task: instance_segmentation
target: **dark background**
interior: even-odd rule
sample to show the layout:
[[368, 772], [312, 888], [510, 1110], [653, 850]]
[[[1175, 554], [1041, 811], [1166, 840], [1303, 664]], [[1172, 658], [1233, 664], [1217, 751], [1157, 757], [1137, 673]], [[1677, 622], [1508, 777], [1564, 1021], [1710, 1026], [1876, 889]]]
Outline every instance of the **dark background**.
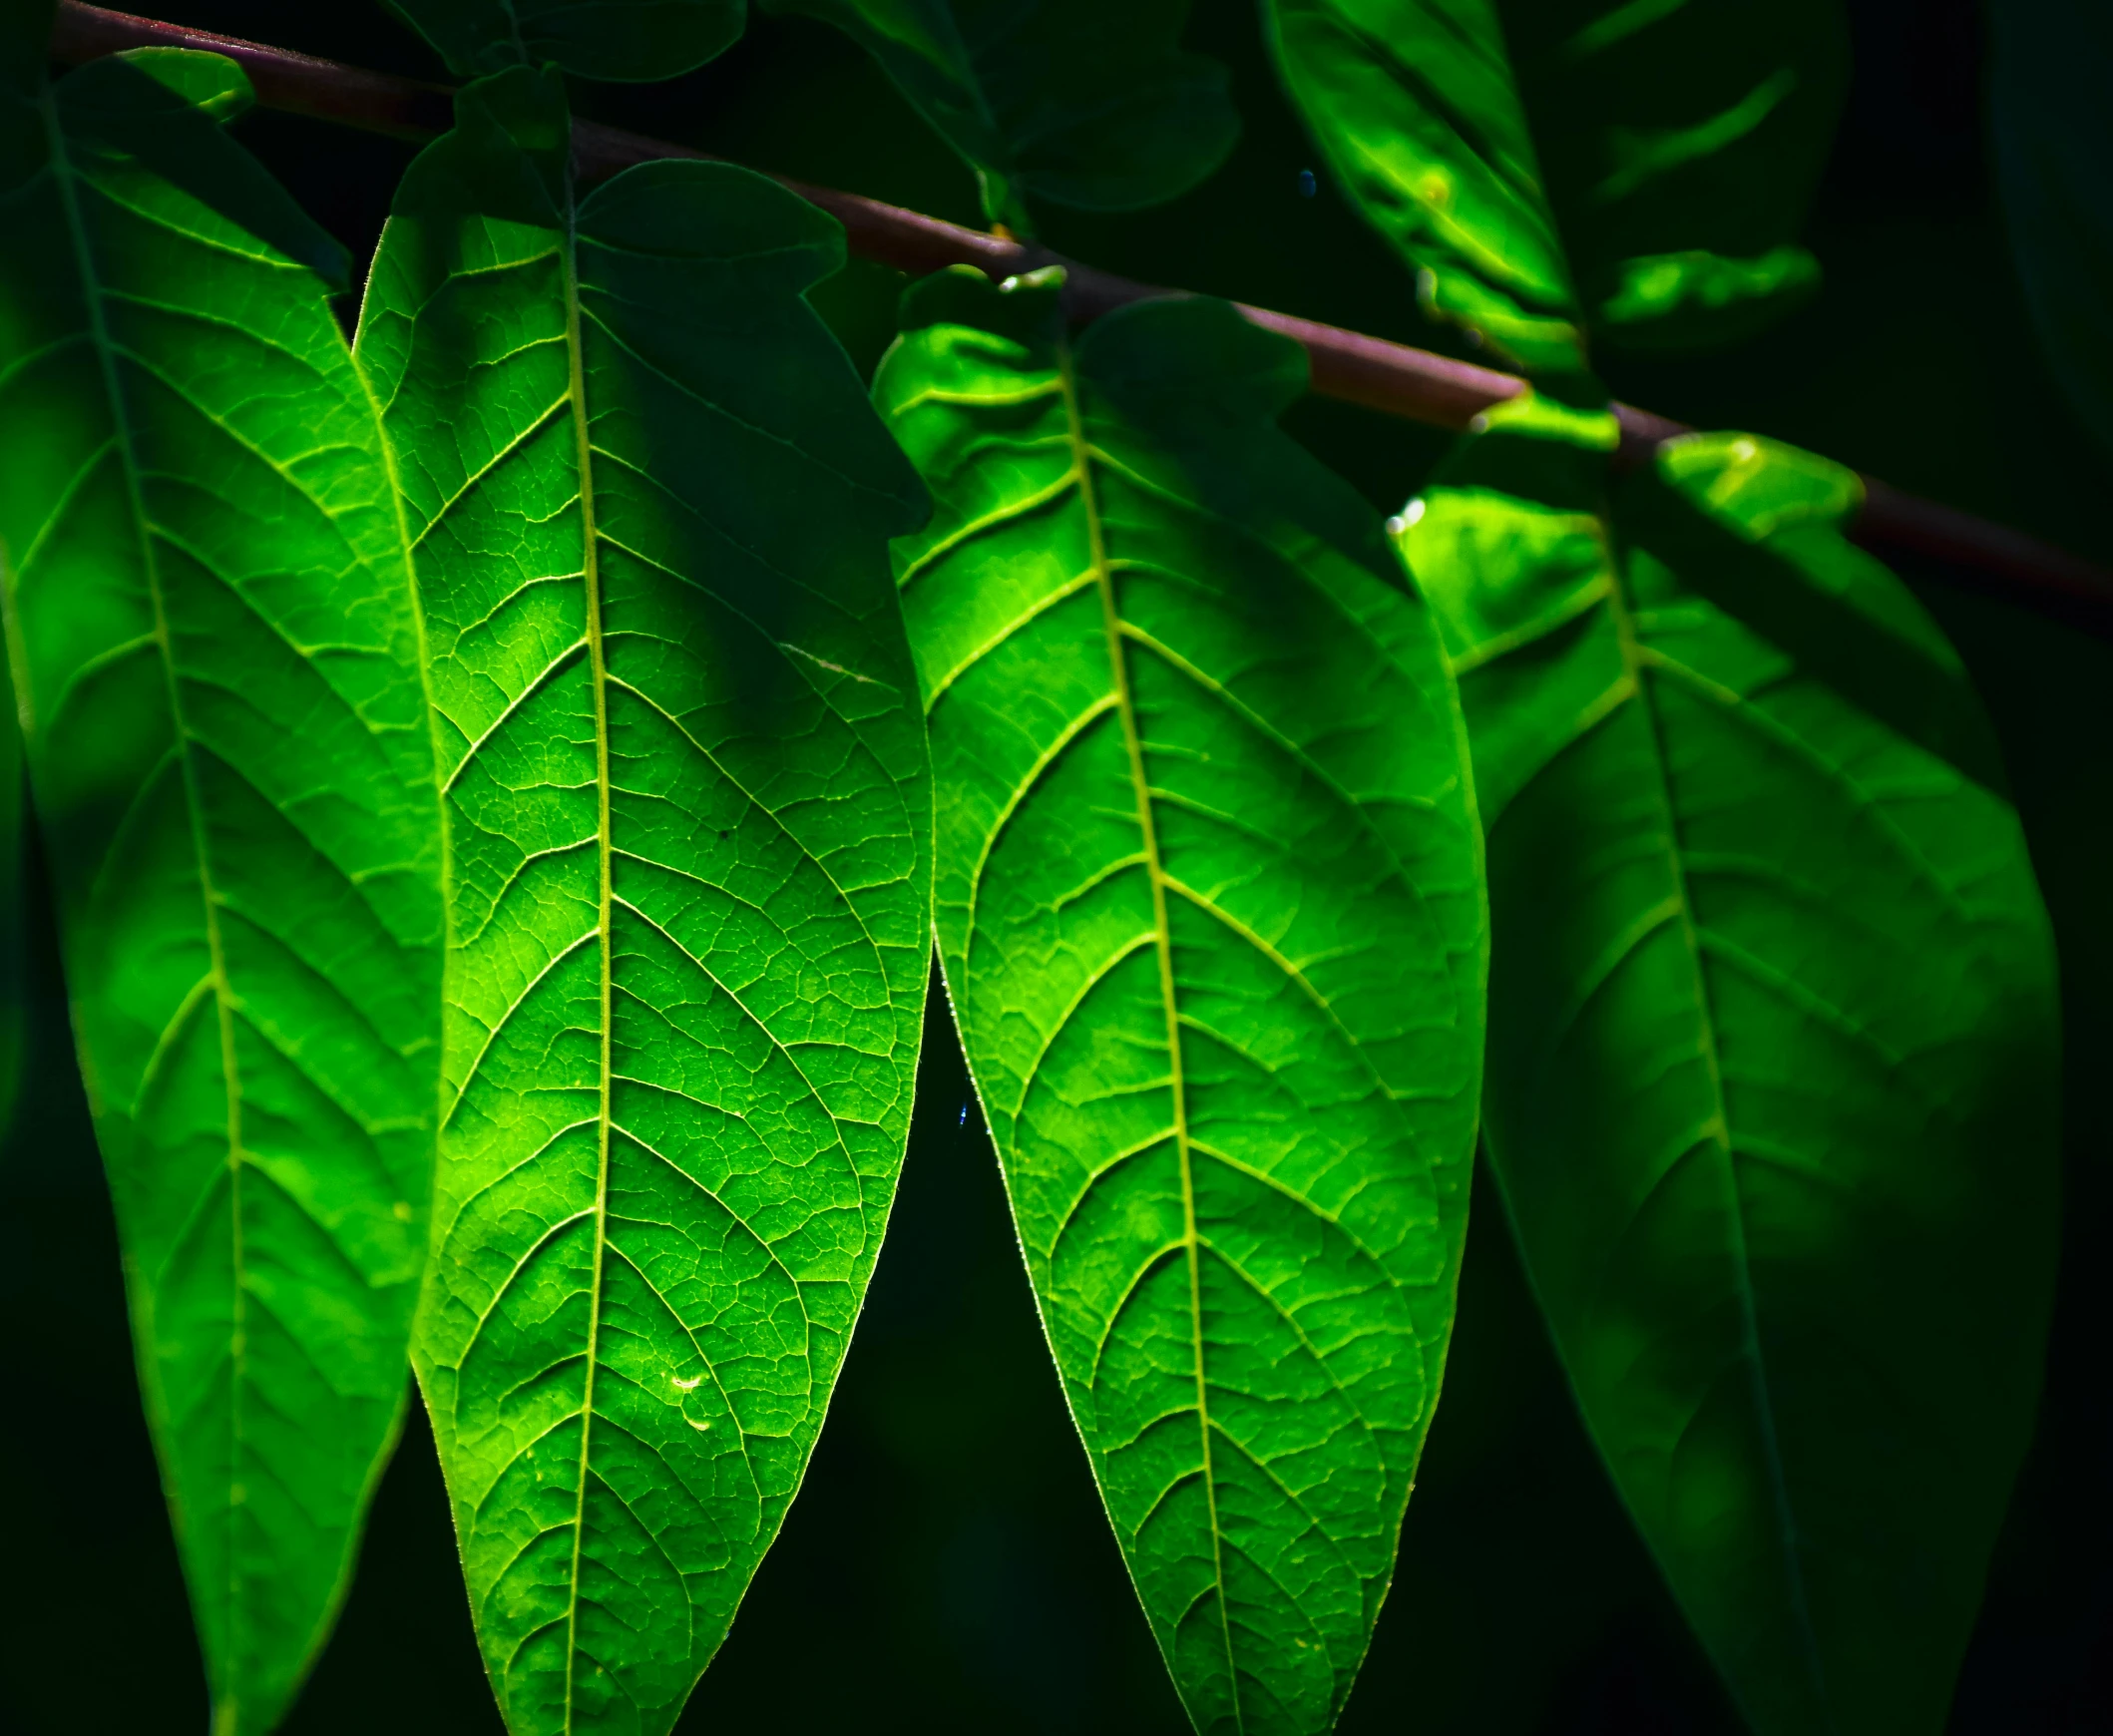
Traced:
[[[1183, 1732], [1186, 1728], [1098, 1506], [1038, 1327], [991, 1155], [943, 1009], [928, 1025], [919, 1108], [895, 1222], [806, 1487], [679, 1729], [685, 1732]], [[1773, 433], [2103, 560], [2113, 558], [2107, 464], [2064, 408], [2026, 326], [1986, 171], [1982, 22], [1970, 0], [1855, 0], [1857, 71], [1849, 113], [1808, 238], [1827, 266], [1826, 290], [1809, 310], [1728, 359], [1602, 365], [1619, 396], [1693, 423]], [[1715, 1736], [1738, 1726], [1603, 1479], [1533, 1313], [1492, 1197], [1479, 1187], [1449, 1379], [1405, 1531], [1401, 1567], [1343, 1730]], [[46, 941], [34, 962], [27, 1084], [0, 1158], [0, 1544], [10, 1617], [0, 1622], [0, 1729], [25, 1736], [198, 1731], [206, 1691], [134, 1385], [116, 1242], [69, 1046], [56, 962]], [[2113, 647], [1977, 596], [1933, 567], [1906, 573], [1961, 647], [1997, 723], [2061, 946], [2068, 1028], [2067, 1251], [2042, 1413], [1959, 1688], [1952, 1732], [2113, 1732], [2113, 1384], [2106, 1377], [2109, 1108], [2101, 1071], [2113, 1020], [2113, 932], [2106, 901], [2113, 809]], [[1049, 213], [1044, 234], [1056, 247], [1133, 276], [1218, 292], [1434, 347], [1448, 340], [1416, 315], [1407, 275], [1326, 188], [1302, 198], [1299, 171], [1317, 165], [1262, 60], [1250, 5], [1207, 0], [1190, 41], [1231, 64], [1246, 137], [1222, 173], [1173, 207], [1117, 218]], [[762, 18], [722, 61], [666, 88], [581, 90], [582, 111], [767, 168], [973, 222], [973, 182], [852, 47], [817, 26]], [[431, 1441], [415, 1411], [375, 1508], [359, 1582], [286, 1735], [499, 1736], [474, 1646]], [[260, 114], [239, 124], [245, 139], [363, 261], [411, 148]], [[168, 4], [161, 15], [377, 67], [439, 77], [422, 46], [373, 5]], [[1312, 399], [1290, 414], [1291, 429], [1389, 511], [1414, 490], [1443, 435]], [[886, 345], [900, 278], [857, 264], [815, 295], [862, 368]]]

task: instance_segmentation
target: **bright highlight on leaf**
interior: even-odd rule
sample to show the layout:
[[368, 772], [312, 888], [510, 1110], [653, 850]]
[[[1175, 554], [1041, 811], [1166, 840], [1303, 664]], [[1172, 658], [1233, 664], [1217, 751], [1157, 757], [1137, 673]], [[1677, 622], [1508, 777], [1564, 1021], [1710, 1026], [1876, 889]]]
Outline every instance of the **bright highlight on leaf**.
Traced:
[[408, 566], [377, 420], [313, 267], [341, 267], [337, 250], [213, 121], [247, 100], [243, 74], [216, 55], [103, 60], [44, 89], [41, 38], [8, 41], [0, 172], [0, 539], [7, 635], [44, 841], [53, 866], [75, 1027], [124, 1246], [139, 1368], [213, 1694], [215, 1736], [262, 1736], [285, 1711], [345, 1592], [363, 1511], [402, 1412], [406, 1347], [424, 1254], [438, 1085], [442, 919], [438, 804]]
[[1222, 65], [1178, 48], [1189, 0], [763, 0], [767, 7], [819, 17], [848, 33], [871, 53], [904, 95], [978, 174], [987, 219], [1030, 233], [1029, 199], [1098, 211], [1130, 210], [1169, 200], [1206, 178], [1228, 155], [1239, 132]]
[[1897, 579], [1841, 535], [1859, 485], [1841, 468], [1744, 435], [1678, 440], [1622, 491], [1610, 532], [1601, 497], [1613, 420], [1526, 399], [1504, 406], [1445, 465], [1401, 543], [1444, 628], [1467, 707], [1488, 839], [1494, 928], [1485, 1134], [1529, 1273], [1595, 1440], [1674, 1590], [1757, 1732], [1937, 1732], [2036, 1399], [2055, 1249], [2057, 1017], [2050, 935], [2017, 823], [1959, 661]]
[[1565, 372], [1583, 365], [1582, 316], [1492, 0], [1445, 6], [1434, 0], [1262, 0], [1264, 24], [1281, 74], [1343, 189], [1413, 270], [1425, 312], [1465, 328], [1514, 364], [1535, 372]]
[[950, 988], [1063, 1385], [1145, 1609], [1199, 1731], [1292, 1736], [1329, 1729], [1349, 1692], [1392, 1573], [1397, 1536], [1449, 1344], [1476, 1122], [1484, 951], [1479, 841], [1456, 702], [1428, 615], [1400, 583], [1364, 504], [1275, 429], [1272, 417], [1303, 388], [1303, 357], [1217, 302], [1149, 302], [1102, 320], [1074, 351], [1063, 336], [1055, 282], [1031, 278], [1003, 294], [974, 275], [948, 273], [918, 287], [874, 393], [940, 501], [931, 529], [896, 546], [940, 789], [937, 924]]
[[716, 1647], [802, 1477], [881, 1239], [906, 1137], [929, 957], [930, 788], [915, 691], [885, 542], [923, 522], [924, 494], [800, 291], [842, 261], [838, 226], [764, 178], [720, 164], [665, 163], [633, 169], [578, 201], [568, 179], [569, 117], [557, 75], [519, 71], [468, 88], [457, 125], [408, 172], [371, 277], [357, 352], [381, 399], [410, 518], [440, 728], [453, 868], [447, 1085], [432, 1283], [416, 1358], [444, 1462], [483, 1655], [514, 1736], [664, 1733]]

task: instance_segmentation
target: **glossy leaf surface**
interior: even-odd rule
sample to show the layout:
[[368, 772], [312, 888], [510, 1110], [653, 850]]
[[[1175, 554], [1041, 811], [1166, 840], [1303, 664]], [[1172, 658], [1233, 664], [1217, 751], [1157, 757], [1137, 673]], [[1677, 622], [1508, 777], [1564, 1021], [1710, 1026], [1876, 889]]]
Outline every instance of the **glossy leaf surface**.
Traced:
[[800, 1481], [881, 1239], [906, 1139], [929, 951], [930, 776], [885, 541], [923, 522], [924, 495], [801, 291], [842, 262], [837, 225], [763, 177], [725, 165], [670, 161], [630, 170], [575, 204], [567, 179], [569, 122], [557, 74], [519, 71], [468, 88], [457, 125], [407, 173], [371, 277], [357, 353], [381, 396], [410, 514], [440, 727], [453, 874], [447, 1084], [432, 1281], [416, 1356], [448, 1481], [484, 1658], [515, 1735], [665, 1732], [719, 1641]]
[[1178, 48], [1189, 0], [764, 0], [773, 9], [806, 13], [837, 25], [865, 46], [909, 100], [978, 173], [988, 218], [1030, 233], [1030, 200], [1102, 211], [1135, 209], [1171, 199], [1210, 175], [1230, 151], [1239, 130], [1222, 65]]
[[1817, 284], [1817, 264], [1792, 242], [1823, 166], [1846, 86], [1847, 43], [1839, 0], [1679, 0], [1642, 5], [1603, 0], [1265, 0], [1265, 20], [1283, 76], [1346, 192], [1417, 272], [1426, 311], [1462, 325], [1531, 372], [1572, 372], [1582, 357], [1580, 331], [1633, 347], [1683, 350], [1738, 338], [1797, 306]]
[[2055, 379], [2105, 448], [2113, 453], [2113, 104], [2107, 101], [2108, 80], [2113, 77], [2113, 14], [2091, 0], [2007, 0], [1989, 11], [1991, 120], [1994, 163], [2017, 275]]
[[1861, 486], [1840, 467], [1745, 436], [1697, 436], [1668, 444], [1620, 496], [1618, 554], [1600, 513], [1612, 422], [1523, 399], [1495, 411], [1407, 514], [1403, 542], [1460, 670], [1488, 835], [1493, 941], [1485, 1136], [1529, 1274], [1595, 1440], [1681, 1603], [1757, 1732], [1937, 1732], [2035, 1406], [2056, 1247], [2056, 998], [2047, 922], [1982, 719], [1955, 655], [1897, 579], [1840, 534]]
[[365, 1505], [401, 1415], [434, 1159], [442, 953], [439, 812], [408, 566], [377, 418], [337, 328], [317, 266], [342, 267], [335, 247], [182, 90], [226, 114], [247, 94], [241, 72], [215, 55], [100, 61], [43, 90], [42, 45], [9, 41], [0, 222], [0, 537], [8, 637], [86, 1079], [124, 1245], [138, 1361], [222, 1736], [267, 1731], [287, 1706], [342, 1597]]
[[940, 503], [929, 531], [896, 546], [939, 787], [937, 923], [949, 986], [1064, 1388], [1146, 1612], [1198, 1730], [1266, 1736], [1327, 1730], [1348, 1694], [1392, 1573], [1398, 1531], [1449, 1345], [1476, 1121], [1485, 952], [1478, 838], [1455, 699], [1428, 617], [1403, 585], [1361, 500], [1275, 429], [1272, 417], [1304, 387], [1304, 357], [1216, 302], [1144, 303], [1103, 320], [1071, 351], [1049, 280], [1002, 293], [975, 276], [944, 274], [912, 292], [905, 336], [882, 366], [874, 392]]
[[552, 63], [585, 78], [618, 82], [647, 82], [676, 77], [712, 60], [740, 37], [745, 23], [745, 0], [382, 0], [385, 5], [424, 35], [458, 77], [476, 77], [518, 67]]

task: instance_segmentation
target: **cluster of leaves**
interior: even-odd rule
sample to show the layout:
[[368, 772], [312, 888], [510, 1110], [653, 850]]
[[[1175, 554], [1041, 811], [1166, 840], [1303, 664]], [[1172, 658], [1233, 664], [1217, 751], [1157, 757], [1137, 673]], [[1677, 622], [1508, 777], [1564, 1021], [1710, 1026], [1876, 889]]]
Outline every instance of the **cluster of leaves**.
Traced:
[[[151, 50], [48, 78], [49, 6], [12, 5], [0, 30], [0, 545], [9, 671], [89, 1089], [125, 1244], [138, 1358], [223, 1736], [270, 1730], [326, 1637], [414, 1367], [445, 1468], [480, 1646], [516, 1736], [669, 1730], [797, 1492], [878, 1251], [903, 1157], [934, 939], [1063, 1388], [1146, 1614], [1199, 1731], [1310, 1736], [1340, 1713], [1373, 1630], [1446, 1361], [1478, 1133], [1583, 1416], [1676, 1596], [1758, 1732], [1936, 1730], [2032, 1412], [2053, 1267], [2055, 1011], [2049, 934], [1987, 730], [1955, 655], [1897, 579], [1845, 538], [1859, 485], [1836, 465], [1740, 434], [1685, 437], [1625, 476], [1591, 345], [1699, 346], [1752, 332], [1816, 283], [1794, 233], [1840, 101], [1843, 28], [1829, 1], [1265, 0], [1264, 29], [1329, 165], [1411, 271], [1419, 300], [1536, 382], [1483, 419], [1387, 525], [1274, 422], [1305, 385], [1303, 353], [1210, 299], [1163, 297], [1069, 331], [1056, 270], [998, 285], [961, 270], [915, 285], [869, 394], [802, 294], [843, 260], [833, 221], [745, 169], [669, 160], [578, 185], [565, 78], [672, 78], [735, 40], [740, 0], [390, 0], [470, 83], [398, 189], [350, 346], [331, 315], [346, 260], [222, 129], [249, 94], [224, 58]], [[1179, 49], [1180, 0], [771, 0], [848, 30], [977, 173], [991, 220], [1025, 231], [1040, 201], [1115, 210], [1167, 199], [1213, 171], [1236, 133], [1221, 72]]]

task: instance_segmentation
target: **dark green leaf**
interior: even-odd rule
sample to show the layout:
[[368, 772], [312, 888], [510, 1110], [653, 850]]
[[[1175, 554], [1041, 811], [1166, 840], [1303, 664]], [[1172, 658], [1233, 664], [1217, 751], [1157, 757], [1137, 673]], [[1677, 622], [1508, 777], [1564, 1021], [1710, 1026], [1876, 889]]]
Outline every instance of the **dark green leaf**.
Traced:
[[1841, 0], [1672, 0], [1635, 6], [1618, 0], [1498, 0], [1553, 207], [1592, 327], [1605, 342], [1632, 348], [1691, 349], [1739, 339], [1801, 305], [1819, 284], [1817, 261], [1793, 242], [1825, 166], [1848, 83], [1848, 38]]
[[2113, 73], [2113, 14], [2094, 0], [2005, 0], [1989, 9], [1994, 159], [2012, 253], [2036, 330], [2059, 383], [2088, 427], [2113, 451], [2113, 102], [2108, 102], [2108, 79]]
[[1647, 348], [1693, 348], [1742, 336], [1797, 306], [1817, 284], [1817, 264], [1791, 241], [1822, 169], [1846, 83], [1846, 34], [1836, 0], [1264, 0], [1265, 16], [1283, 76], [1346, 191], [1418, 273], [1422, 303], [1532, 372], [1567, 373], [1581, 365], [1584, 327], [1609, 342]]
[[977, 172], [988, 218], [1029, 233], [1028, 201], [1037, 198], [1093, 211], [1131, 210], [1169, 200], [1207, 177], [1228, 155], [1239, 131], [1222, 65], [1178, 49], [1189, 0], [763, 0], [772, 10], [805, 12], [836, 25], [865, 45], [910, 101]]
[[801, 290], [842, 263], [837, 225], [763, 177], [726, 165], [668, 161], [627, 171], [575, 206], [566, 178], [568, 120], [557, 74], [518, 71], [472, 86], [458, 98], [458, 127], [411, 166], [374, 266], [357, 350], [378, 391], [405, 492], [441, 726], [453, 898], [444, 1125], [432, 1278], [415, 1356], [440, 1445], [483, 1654], [514, 1736], [664, 1733], [717, 1645], [801, 1479], [878, 1249], [906, 1138], [929, 955], [930, 776], [885, 540], [923, 522], [923, 494]]
[[745, 25], [745, 0], [384, 0], [384, 4], [425, 36], [457, 76], [472, 77], [548, 62], [586, 78], [622, 82], [650, 82], [676, 77], [714, 59], [739, 38]]
[[1497, 409], [1405, 515], [1405, 551], [1444, 624], [1466, 702], [1487, 832], [1494, 941], [1484, 1133], [1529, 1273], [1594, 1437], [1681, 1603], [1756, 1730], [1775, 1736], [1939, 1731], [2010, 1485], [2032, 1427], [2055, 1254], [2057, 1018], [2050, 936], [2019, 828], [1957, 659], [1897, 579], [1840, 534], [1861, 489], [1840, 467], [1746, 436], [1698, 436], [1670, 443], [1620, 496], [1618, 556], [1600, 511], [1613, 421], [1523, 399]]
[[95, 62], [52, 90], [10, 91], [0, 178], [0, 530], [8, 637], [43, 836], [55, 871], [75, 1026], [125, 1250], [140, 1372], [211, 1677], [218, 1736], [260, 1734], [278, 1720], [325, 1635], [349, 1574], [362, 1513], [402, 1412], [407, 1339], [423, 1261], [438, 1087], [442, 918], [438, 803], [405, 546], [375, 414], [312, 267], [337, 251], [185, 92], [240, 95], [243, 76], [226, 60]]
[[950, 989], [1063, 1386], [1148, 1616], [1199, 1731], [1296, 1736], [1328, 1730], [1348, 1694], [1393, 1570], [1396, 1539], [1450, 1339], [1475, 1127], [1485, 951], [1479, 848], [1456, 702], [1429, 618], [1403, 585], [1363, 504], [1272, 424], [1305, 382], [1301, 352], [1212, 301], [1147, 302], [1102, 320], [1074, 351], [1063, 336], [1055, 282], [1033, 279], [1004, 294], [970, 273], [923, 284], [874, 391], [941, 503], [932, 528], [896, 546], [939, 784], [937, 926]]

